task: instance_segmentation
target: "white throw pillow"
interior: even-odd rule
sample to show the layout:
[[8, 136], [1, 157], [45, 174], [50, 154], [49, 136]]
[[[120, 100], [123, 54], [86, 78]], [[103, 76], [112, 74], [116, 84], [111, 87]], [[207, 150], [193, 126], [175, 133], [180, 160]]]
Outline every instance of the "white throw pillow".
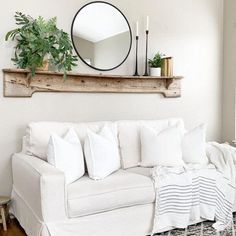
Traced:
[[84, 146], [84, 150], [87, 168], [88, 169], [89, 177], [95, 180], [99, 180], [104, 178], [119, 169], [121, 165], [119, 152], [118, 143], [116, 138], [110, 129], [105, 125], [100, 132], [96, 134], [90, 130], [88, 130], [87, 136], [85, 140]]
[[66, 185], [67, 184], [71, 183], [83, 176], [85, 172], [84, 164], [84, 160], [83, 153], [80, 141], [75, 131], [71, 128], [66, 134], [64, 138], [64, 139], [55, 134], [51, 135], [50, 138], [48, 145], [47, 154], [47, 161], [54, 166], [64, 172], [66, 181]]
[[205, 144], [205, 136], [206, 128], [204, 124], [201, 125], [191, 130], [186, 133], [185, 134], [182, 141], [182, 145], [183, 159], [186, 163], [201, 164], [208, 164], [208, 159], [206, 155]]
[[159, 165], [160, 166], [184, 166], [184, 163], [182, 159], [181, 140], [181, 133], [179, 128], [175, 126], [167, 128], [159, 132], [149, 127], [142, 126], [140, 131], [141, 141], [141, 161], [140, 165], [144, 167], [150, 167]]

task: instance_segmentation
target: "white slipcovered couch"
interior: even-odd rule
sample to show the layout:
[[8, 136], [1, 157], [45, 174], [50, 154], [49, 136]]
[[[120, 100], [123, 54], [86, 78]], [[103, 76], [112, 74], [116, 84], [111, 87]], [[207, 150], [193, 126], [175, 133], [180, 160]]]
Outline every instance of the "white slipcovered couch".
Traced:
[[[184, 125], [182, 119], [165, 119], [167, 120], [135, 121], [97, 122], [85, 123], [34, 122], [29, 124], [25, 138], [22, 152], [13, 155], [12, 163], [13, 177], [13, 188], [12, 192], [13, 204], [12, 208], [13, 212], [28, 235], [37, 236], [105, 236], [142, 236], [147, 235], [151, 232], [153, 221], [155, 194], [153, 184], [151, 177], [151, 168], [147, 168], [139, 167], [140, 158], [140, 141], [139, 130], [142, 125], [146, 125], [156, 128], [166, 128], [170, 126], [176, 125], [184, 130]], [[112, 128], [117, 127], [117, 134], [120, 149], [121, 163], [122, 168], [103, 180], [96, 181], [91, 179], [86, 175], [69, 185], [65, 185], [65, 179], [63, 173], [45, 161], [47, 145], [51, 132], [62, 136], [71, 127], [75, 128], [82, 145], [88, 128], [96, 132], [106, 124]]]

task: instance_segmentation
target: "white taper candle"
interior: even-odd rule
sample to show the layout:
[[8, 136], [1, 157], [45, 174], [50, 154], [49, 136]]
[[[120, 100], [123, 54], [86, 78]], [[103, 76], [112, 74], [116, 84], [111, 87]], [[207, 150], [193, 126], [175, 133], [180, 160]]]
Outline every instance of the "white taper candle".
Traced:
[[139, 24], [137, 20], [136, 25], [136, 36], [139, 36]]
[[147, 16], [147, 20], [146, 24], [147, 22], [146, 29], [148, 32], [149, 28], [149, 16]]

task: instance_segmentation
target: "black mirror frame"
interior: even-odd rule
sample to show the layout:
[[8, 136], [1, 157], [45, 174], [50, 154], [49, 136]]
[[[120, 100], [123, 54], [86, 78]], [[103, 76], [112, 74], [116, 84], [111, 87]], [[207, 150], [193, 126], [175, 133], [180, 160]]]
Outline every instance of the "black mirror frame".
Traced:
[[[78, 10], [73, 19], [71, 27], [71, 40], [74, 48], [77, 54], [83, 63], [84, 63], [88, 66], [96, 70], [101, 71], [110, 71], [115, 69], [121, 66], [127, 59], [130, 53], [132, 46], [132, 31], [129, 23], [126, 17], [121, 10], [112, 4], [107, 2], [101, 1], [94, 1], [89, 3], [88, 3], [83, 6]], [[129, 28], [130, 38], [130, 46], [128, 52], [126, 56], [122, 62], [116, 66], [110, 69], [103, 69], [97, 68], [87, 63], [86, 62], [79, 53], [75, 46], [75, 45], [73, 37], [73, 29], [75, 20], [80, 11], [87, 6], [94, 3], [102, 3], [107, 4], [115, 8], [115, 9], [119, 11], [126, 21]]]

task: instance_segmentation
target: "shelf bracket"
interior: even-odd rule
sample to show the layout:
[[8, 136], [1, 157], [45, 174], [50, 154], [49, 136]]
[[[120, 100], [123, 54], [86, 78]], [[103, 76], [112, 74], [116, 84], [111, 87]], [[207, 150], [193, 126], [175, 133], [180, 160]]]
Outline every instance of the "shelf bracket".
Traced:
[[174, 81], [174, 79], [172, 78], [168, 79], [166, 79], [166, 89], [168, 90], [171, 85]]

